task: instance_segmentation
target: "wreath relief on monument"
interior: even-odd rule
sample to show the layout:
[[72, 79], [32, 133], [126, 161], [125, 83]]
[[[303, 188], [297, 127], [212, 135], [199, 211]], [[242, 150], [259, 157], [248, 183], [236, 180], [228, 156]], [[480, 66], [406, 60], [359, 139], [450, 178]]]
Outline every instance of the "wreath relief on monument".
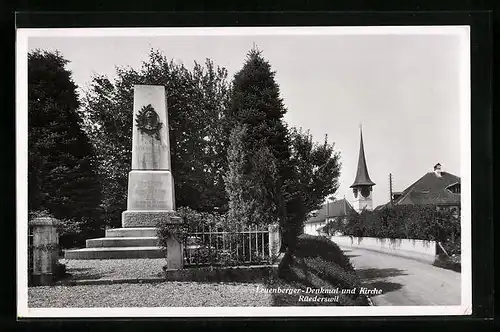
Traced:
[[154, 137], [159, 140], [160, 138], [160, 130], [163, 125], [160, 121], [159, 116], [150, 103], [149, 105], [142, 107], [137, 116], [136, 121], [136, 125], [139, 130], [142, 134], [147, 134]]

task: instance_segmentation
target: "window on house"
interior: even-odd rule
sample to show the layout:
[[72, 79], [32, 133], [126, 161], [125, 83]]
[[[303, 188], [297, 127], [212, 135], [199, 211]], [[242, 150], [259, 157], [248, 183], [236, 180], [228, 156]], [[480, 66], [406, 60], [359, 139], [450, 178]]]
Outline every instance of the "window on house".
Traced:
[[453, 184], [447, 187], [447, 191], [448, 190], [453, 193], [456, 194], [460, 194], [461, 192], [461, 187], [460, 183], [456, 183], [454, 184]]

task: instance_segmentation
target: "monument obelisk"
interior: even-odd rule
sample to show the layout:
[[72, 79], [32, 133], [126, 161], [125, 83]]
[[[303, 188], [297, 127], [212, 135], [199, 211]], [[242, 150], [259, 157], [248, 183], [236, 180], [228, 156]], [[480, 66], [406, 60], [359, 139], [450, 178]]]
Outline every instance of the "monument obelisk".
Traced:
[[[142, 85], [135, 85], [134, 91], [132, 146], [132, 161], [128, 181], [127, 210], [122, 213], [122, 228], [107, 229], [104, 238], [88, 239], [86, 243], [86, 248], [65, 251], [65, 258], [72, 259], [165, 258], [163, 248], [159, 244], [157, 233], [158, 222], [171, 225], [176, 228], [182, 220], [175, 215], [174, 181], [171, 170], [169, 131], [165, 90], [164, 86]], [[183, 244], [171, 236], [167, 241], [167, 268], [179, 269], [183, 267]]]
[[175, 209], [174, 180], [171, 171], [169, 131], [165, 90], [163, 86], [141, 85], [135, 85], [134, 91], [132, 146], [132, 163], [128, 181], [128, 189], [127, 210], [122, 213], [122, 228], [137, 227], [155, 227], [159, 218], [176, 218], [173, 213]]

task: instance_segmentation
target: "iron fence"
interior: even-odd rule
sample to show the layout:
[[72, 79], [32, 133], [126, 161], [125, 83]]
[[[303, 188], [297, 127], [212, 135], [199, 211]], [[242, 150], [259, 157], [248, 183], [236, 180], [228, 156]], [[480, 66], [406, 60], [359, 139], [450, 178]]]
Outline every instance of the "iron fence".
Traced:
[[193, 232], [188, 233], [184, 246], [184, 265], [191, 266], [216, 265], [246, 265], [267, 263], [270, 261], [269, 248], [269, 229], [255, 226], [249, 226], [241, 230], [233, 232], [231, 232], [209, 227], [197, 229]]

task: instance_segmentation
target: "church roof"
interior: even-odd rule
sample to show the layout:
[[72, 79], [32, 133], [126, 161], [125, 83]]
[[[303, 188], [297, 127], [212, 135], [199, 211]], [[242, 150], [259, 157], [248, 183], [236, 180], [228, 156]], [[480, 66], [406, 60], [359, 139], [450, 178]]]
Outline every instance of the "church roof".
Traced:
[[371, 186], [375, 185], [375, 183], [371, 181], [371, 180], [368, 173], [365, 156], [364, 149], [362, 130], [360, 128], [360, 146], [358, 162], [356, 177], [353, 184], [350, 187], [352, 188], [356, 186], [365, 185]]
[[405, 190], [403, 192], [400, 197], [392, 202], [396, 205], [415, 204], [455, 205], [453, 204], [460, 204], [460, 199], [461, 195], [457, 193], [454, 193], [448, 189], [453, 185], [460, 183], [460, 177], [454, 175], [450, 173], [442, 171], [439, 176], [434, 172], [428, 172]]
[[306, 221], [306, 223], [323, 222], [327, 217], [330, 218], [344, 216], [354, 211], [353, 207], [350, 204], [346, 199], [340, 199], [327, 204], [323, 204], [321, 208], [317, 212], [317, 213]]

